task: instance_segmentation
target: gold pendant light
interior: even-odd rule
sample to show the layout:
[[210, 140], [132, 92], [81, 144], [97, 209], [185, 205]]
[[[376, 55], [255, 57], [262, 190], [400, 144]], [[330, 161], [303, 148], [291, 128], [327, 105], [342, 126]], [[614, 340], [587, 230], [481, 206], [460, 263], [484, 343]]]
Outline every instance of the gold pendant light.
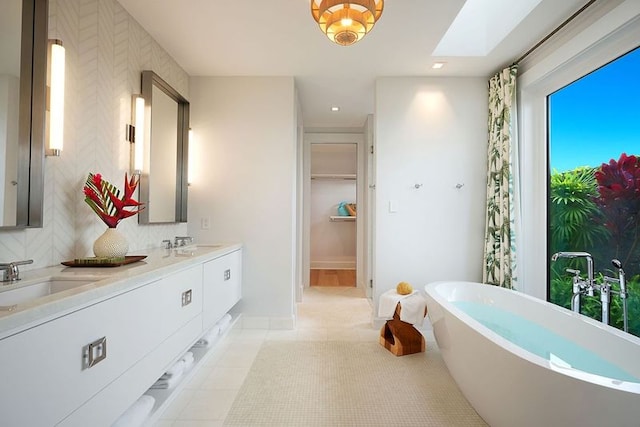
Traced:
[[321, 29], [327, 36], [330, 40], [340, 45], [347, 46], [353, 44], [361, 39], [371, 30], [382, 14], [384, 4], [384, 0], [311, 0], [311, 8], [312, 14]]

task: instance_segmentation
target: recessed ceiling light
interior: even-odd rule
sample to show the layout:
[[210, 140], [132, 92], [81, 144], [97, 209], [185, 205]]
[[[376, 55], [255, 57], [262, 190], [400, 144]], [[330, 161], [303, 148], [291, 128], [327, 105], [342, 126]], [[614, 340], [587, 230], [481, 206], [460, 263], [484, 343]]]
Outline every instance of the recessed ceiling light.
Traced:
[[443, 62], [434, 62], [432, 66], [432, 69], [440, 69], [444, 67], [445, 63]]
[[332, 106], [331, 109], [332, 112], [336, 112], [340, 110], [340, 107], [336, 106]]

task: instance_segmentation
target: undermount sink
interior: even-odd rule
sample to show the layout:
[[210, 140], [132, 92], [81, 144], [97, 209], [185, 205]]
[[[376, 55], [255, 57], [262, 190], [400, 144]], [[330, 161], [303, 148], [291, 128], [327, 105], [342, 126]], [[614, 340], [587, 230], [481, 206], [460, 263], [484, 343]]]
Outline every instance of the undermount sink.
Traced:
[[190, 244], [190, 245], [174, 247], [174, 250], [178, 256], [189, 256], [196, 255], [200, 251], [209, 251], [225, 246], [222, 244]]
[[100, 279], [94, 278], [78, 278], [80, 277], [66, 278], [53, 277], [37, 282], [4, 290], [0, 284], [0, 311], [11, 311], [13, 306], [34, 300], [38, 298], [61, 292], [91, 283]]

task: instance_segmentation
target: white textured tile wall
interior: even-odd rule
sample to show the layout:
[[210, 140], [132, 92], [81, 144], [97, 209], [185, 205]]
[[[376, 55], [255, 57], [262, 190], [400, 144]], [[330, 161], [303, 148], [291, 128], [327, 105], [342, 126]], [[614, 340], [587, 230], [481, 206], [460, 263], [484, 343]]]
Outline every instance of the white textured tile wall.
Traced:
[[[82, 188], [88, 172], [98, 172], [121, 189], [129, 163], [130, 145], [125, 139], [125, 125], [131, 121], [131, 95], [140, 92], [141, 70], [150, 69], [157, 73], [185, 97], [189, 97], [189, 79], [185, 72], [115, 0], [50, 0], [49, 23], [49, 36], [63, 40], [66, 50], [65, 127], [65, 145], [62, 157], [45, 159], [44, 227], [36, 229], [0, 231], [0, 262], [24, 259], [34, 259], [34, 264], [25, 269], [53, 265], [76, 256], [92, 255], [92, 243], [106, 228], [84, 201]], [[166, 225], [138, 225], [135, 217], [120, 222], [118, 229], [127, 235], [131, 251], [143, 254], [145, 248], [158, 246], [162, 240], [177, 235], [186, 235], [186, 224]]]

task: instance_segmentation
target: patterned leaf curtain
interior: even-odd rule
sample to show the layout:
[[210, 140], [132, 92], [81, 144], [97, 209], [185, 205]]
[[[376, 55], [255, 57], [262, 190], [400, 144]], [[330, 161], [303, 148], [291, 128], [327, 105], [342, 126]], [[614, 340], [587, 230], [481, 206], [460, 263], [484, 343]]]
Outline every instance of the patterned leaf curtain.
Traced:
[[517, 154], [513, 121], [515, 117], [515, 95], [517, 66], [513, 65], [498, 73], [489, 80], [488, 162], [487, 177], [487, 210], [485, 234], [485, 244], [483, 264], [483, 283], [509, 288], [516, 288], [515, 225], [516, 215], [514, 214], [517, 196], [514, 191], [514, 179], [517, 175]]

